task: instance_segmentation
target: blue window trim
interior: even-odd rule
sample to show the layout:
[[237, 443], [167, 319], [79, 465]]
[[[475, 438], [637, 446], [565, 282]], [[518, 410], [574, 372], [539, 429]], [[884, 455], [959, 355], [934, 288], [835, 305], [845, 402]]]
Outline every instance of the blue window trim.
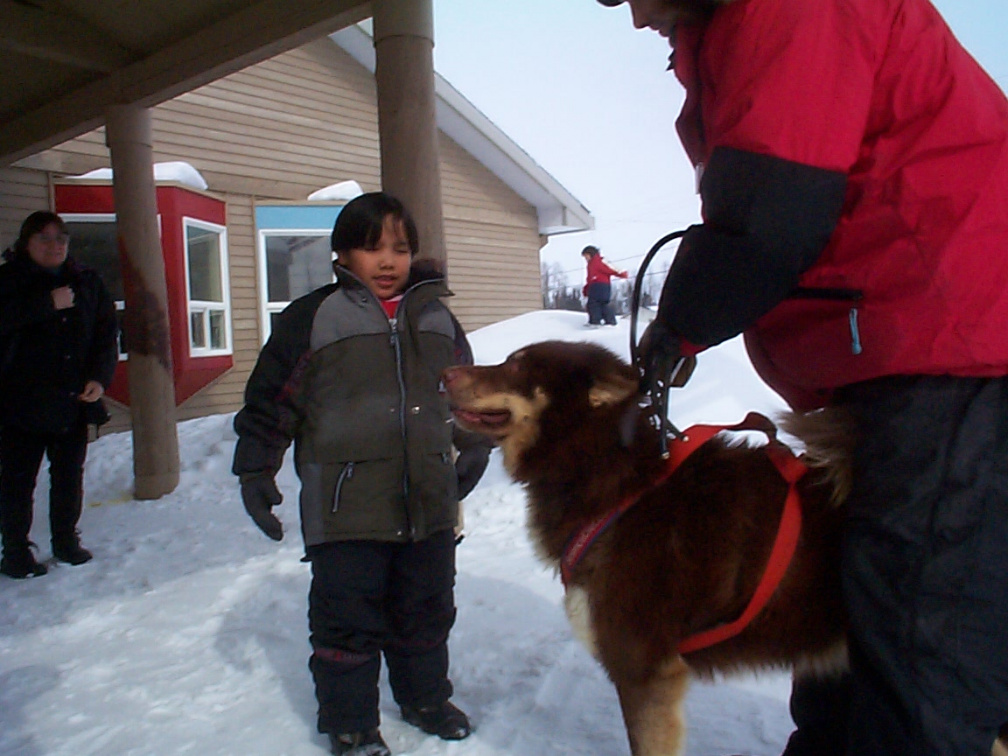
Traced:
[[336, 219], [344, 205], [316, 205], [257, 205], [255, 211], [256, 228], [267, 231], [291, 229], [303, 230], [308, 229], [323, 229], [331, 232]]

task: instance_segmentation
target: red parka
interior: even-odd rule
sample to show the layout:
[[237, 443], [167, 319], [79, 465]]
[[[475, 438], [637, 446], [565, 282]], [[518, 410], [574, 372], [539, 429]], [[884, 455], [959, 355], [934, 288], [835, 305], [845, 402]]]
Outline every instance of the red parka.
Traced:
[[585, 289], [593, 283], [610, 283], [612, 275], [621, 278], [627, 278], [629, 273], [614, 268], [604, 261], [601, 254], [596, 254], [587, 260], [586, 269], [586, 280]]
[[[1008, 375], [1008, 101], [1000, 89], [960, 45], [932, 5], [925, 0], [735, 0], [719, 6], [706, 24], [676, 28], [675, 69], [688, 94], [677, 126], [689, 156], [700, 171], [716, 149], [763, 156], [846, 176], [842, 208], [822, 253], [800, 273], [797, 290], [744, 326], [747, 348], [760, 375], [798, 410], [822, 406], [836, 387], [887, 374]], [[730, 173], [716, 179], [726, 184], [747, 179]], [[703, 344], [703, 332], [683, 334]]]

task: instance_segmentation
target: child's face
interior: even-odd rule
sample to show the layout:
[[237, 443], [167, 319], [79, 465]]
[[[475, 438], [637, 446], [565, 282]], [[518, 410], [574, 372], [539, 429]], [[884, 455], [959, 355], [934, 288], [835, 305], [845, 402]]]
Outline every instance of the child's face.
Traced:
[[401, 222], [396, 221], [392, 216], [386, 216], [381, 236], [375, 248], [355, 248], [339, 253], [338, 262], [353, 273], [380, 299], [385, 300], [401, 294], [405, 290], [410, 271], [411, 257], [411, 250]]

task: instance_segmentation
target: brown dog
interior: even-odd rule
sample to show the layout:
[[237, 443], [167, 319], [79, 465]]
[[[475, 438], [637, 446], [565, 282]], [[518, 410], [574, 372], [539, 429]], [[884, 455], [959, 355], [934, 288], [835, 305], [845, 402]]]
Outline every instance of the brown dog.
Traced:
[[[629, 497], [634, 503], [592, 542], [577, 564], [565, 571], [567, 613], [576, 632], [603, 665], [618, 692], [632, 752], [636, 756], [671, 756], [682, 753], [684, 734], [681, 706], [690, 676], [751, 669], [794, 668], [799, 672], [828, 672], [846, 664], [845, 625], [838, 577], [840, 512], [834, 498], [845, 460], [810, 469], [799, 482], [802, 531], [790, 565], [766, 606], [741, 633], [714, 646], [680, 654], [680, 642], [694, 634], [735, 620], [744, 612], [761, 579], [775, 540], [789, 486], [764, 450], [715, 438], [696, 449], [668, 479], [655, 485], [666, 470], [655, 429], [636, 409], [637, 373], [606, 349], [587, 343], [542, 342], [517, 351], [500, 365], [450, 368], [442, 378], [458, 424], [493, 438], [501, 449], [505, 466], [514, 479], [527, 485], [530, 532], [544, 560], [560, 568], [570, 541]], [[842, 450], [836, 437], [818, 439]]]
[[[617, 689], [633, 756], [677, 756], [683, 749], [682, 704], [691, 675], [709, 678], [713, 673], [786, 667], [798, 674], [834, 674], [846, 665], [845, 619], [839, 582], [841, 503], [848, 489], [851, 436], [841, 415], [825, 412], [790, 417], [786, 428], [805, 443], [807, 470], [795, 484], [796, 500], [776, 463], [783, 447], [776, 440], [761, 449], [715, 437], [695, 450], [670, 474], [661, 456], [658, 434], [636, 408], [637, 373], [612, 353], [593, 344], [552, 341], [534, 344], [514, 353], [501, 365], [449, 368], [442, 378], [458, 424], [496, 440], [510, 476], [527, 486], [530, 531], [543, 559], [561, 570], [565, 580], [567, 613], [576, 632], [604, 667]], [[739, 632], [711, 646], [688, 650], [705, 631], [731, 626], [750, 612], [750, 598], [764, 589], [760, 579], [775, 561], [779, 526], [789, 509], [800, 509], [801, 530], [781, 579], [752, 620]], [[991, 753], [1008, 756], [1004, 731]], [[612, 521], [607, 515], [620, 507], [625, 511]]]

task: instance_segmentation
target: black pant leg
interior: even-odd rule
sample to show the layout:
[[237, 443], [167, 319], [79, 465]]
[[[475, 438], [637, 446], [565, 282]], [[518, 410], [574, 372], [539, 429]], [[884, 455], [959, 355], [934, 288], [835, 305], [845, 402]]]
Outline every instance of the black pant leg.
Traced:
[[49, 511], [51, 538], [53, 544], [75, 545], [77, 541], [76, 528], [82, 512], [84, 465], [87, 449], [87, 426], [82, 424], [64, 435], [50, 437], [47, 444], [47, 453], [50, 464], [50, 504]]
[[850, 697], [850, 680], [848, 674], [836, 677], [803, 677], [794, 679], [790, 701], [790, 712], [796, 727], [787, 744], [782, 756], [842, 756], [846, 752]]
[[859, 418], [859, 440], [845, 537], [842, 573], [845, 597], [851, 620], [852, 693], [849, 756], [889, 756], [896, 753], [929, 756], [974, 756], [988, 753], [1008, 709], [1008, 476], [1008, 380], [937, 377], [890, 380], [858, 390], [849, 404]]
[[21, 431], [12, 427], [0, 428], [0, 531], [4, 552], [26, 551], [33, 519], [33, 496], [39, 468], [47, 445], [43, 437]]
[[309, 617], [310, 639], [313, 650], [309, 665], [314, 680], [318, 705], [318, 731], [325, 733], [359, 732], [378, 726], [380, 653], [389, 636], [385, 604], [389, 562], [394, 544], [365, 541], [347, 541], [311, 548], [312, 580], [309, 597]]
[[385, 651], [392, 691], [397, 703], [415, 708], [437, 705], [449, 699], [454, 691], [448, 676], [449, 660], [447, 640], [456, 615], [454, 600], [455, 564], [455, 540], [452, 530], [444, 530], [422, 541], [396, 547], [389, 589], [389, 607], [393, 636]]

